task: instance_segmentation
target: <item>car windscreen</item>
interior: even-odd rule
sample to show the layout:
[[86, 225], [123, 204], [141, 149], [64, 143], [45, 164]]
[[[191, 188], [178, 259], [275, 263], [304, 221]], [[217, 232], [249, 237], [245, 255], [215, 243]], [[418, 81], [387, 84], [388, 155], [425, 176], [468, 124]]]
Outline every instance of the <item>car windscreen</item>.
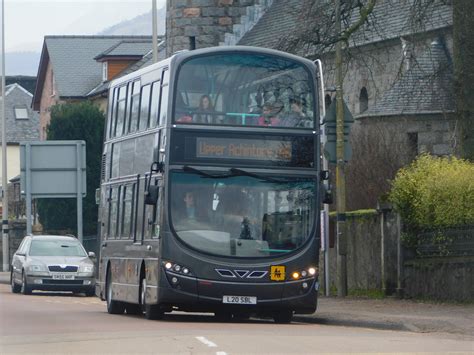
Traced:
[[29, 254], [31, 256], [65, 256], [86, 257], [87, 255], [85, 251], [79, 242], [75, 241], [55, 240], [33, 240], [30, 247]]

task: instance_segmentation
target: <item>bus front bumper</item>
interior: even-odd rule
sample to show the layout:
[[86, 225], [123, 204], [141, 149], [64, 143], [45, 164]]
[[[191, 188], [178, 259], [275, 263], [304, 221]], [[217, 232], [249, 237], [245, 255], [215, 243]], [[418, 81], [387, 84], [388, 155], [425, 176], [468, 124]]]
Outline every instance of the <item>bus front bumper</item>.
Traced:
[[[167, 271], [166, 276], [162, 278], [158, 292], [158, 303], [172, 307], [177, 307], [182, 310], [189, 311], [214, 312], [225, 309], [240, 309], [255, 313], [284, 309], [290, 309], [299, 314], [310, 314], [315, 312], [317, 307], [317, 297], [319, 286], [317, 278], [309, 278], [295, 281], [251, 283], [245, 282], [228, 282], [187, 277]], [[224, 303], [225, 296], [246, 296], [245, 300], [250, 300], [253, 304], [230, 304]]]

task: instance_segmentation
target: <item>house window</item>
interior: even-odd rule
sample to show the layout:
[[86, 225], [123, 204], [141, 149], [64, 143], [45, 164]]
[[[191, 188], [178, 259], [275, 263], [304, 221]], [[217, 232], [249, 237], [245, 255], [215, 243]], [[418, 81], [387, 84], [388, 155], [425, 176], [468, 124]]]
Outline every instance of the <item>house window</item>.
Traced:
[[418, 155], [418, 133], [416, 132], [412, 132], [408, 133], [408, 145], [409, 153], [413, 159]]
[[106, 61], [102, 63], [102, 79], [104, 82], [108, 80], [108, 61], [107, 63]]
[[360, 92], [359, 101], [359, 113], [361, 113], [365, 112], [368, 108], [368, 93], [366, 88], [364, 87], [363, 87]]
[[54, 74], [53, 70], [51, 70], [50, 83], [50, 95], [53, 96], [55, 95], [55, 85]]
[[27, 119], [29, 118], [28, 113], [28, 109], [25, 107], [16, 107], [14, 108], [15, 118], [18, 119]]
[[326, 102], [324, 102], [326, 110], [329, 108], [332, 102], [332, 100], [331, 95], [327, 94], [325, 95], [325, 99], [324, 101]]

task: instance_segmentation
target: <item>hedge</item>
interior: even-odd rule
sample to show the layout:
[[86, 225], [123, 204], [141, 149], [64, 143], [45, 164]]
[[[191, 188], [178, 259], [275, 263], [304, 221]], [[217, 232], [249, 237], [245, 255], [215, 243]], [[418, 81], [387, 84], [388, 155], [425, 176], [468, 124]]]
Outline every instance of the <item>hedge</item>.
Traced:
[[413, 163], [399, 171], [393, 181], [389, 199], [400, 214], [404, 222], [414, 228], [440, 228], [474, 224], [474, 163], [453, 157], [436, 157], [426, 154], [422, 154]]

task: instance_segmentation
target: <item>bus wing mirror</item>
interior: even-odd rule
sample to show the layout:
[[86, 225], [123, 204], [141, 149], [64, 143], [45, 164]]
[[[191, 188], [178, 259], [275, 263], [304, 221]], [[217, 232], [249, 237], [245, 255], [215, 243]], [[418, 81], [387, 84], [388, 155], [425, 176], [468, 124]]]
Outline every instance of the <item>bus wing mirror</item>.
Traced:
[[320, 171], [320, 179], [323, 180], [329, 180], [330, 178], [330, 172], [327, 170], [324, 170]]
[[324, 186], [323, 190], [323, 194], [322, 203], [325, 204], [332, 204], [333, 202], [333, 194], [331, 185], [328, 184], [326, 187], [326, 185], [322, 185]]
[[157, 185], [149, 185], [147, 190], [145, 194], [145, 204], [150, 205], [156, 205], [158, 200], [159, 190], [159, 186]]

